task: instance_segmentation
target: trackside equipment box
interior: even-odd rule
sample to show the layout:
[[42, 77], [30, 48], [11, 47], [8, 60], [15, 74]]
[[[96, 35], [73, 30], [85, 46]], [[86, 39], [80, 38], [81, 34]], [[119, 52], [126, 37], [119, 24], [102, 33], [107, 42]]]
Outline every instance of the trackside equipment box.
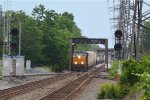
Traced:
[[20, 76], [22, 76], [24, 73], [24, 56], [14, 56], [12, 57], [7, 55], [3, 55], [2, 62], [2, 76], [10, 76], [10, 73], [13, 73], [13, 75]]

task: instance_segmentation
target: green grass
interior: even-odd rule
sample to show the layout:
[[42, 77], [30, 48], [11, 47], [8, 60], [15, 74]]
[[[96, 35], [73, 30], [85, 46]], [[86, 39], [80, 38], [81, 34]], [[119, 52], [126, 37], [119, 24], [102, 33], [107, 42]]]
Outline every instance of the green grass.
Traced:
[[42, 66], [42, 68], [43, 68], [49, 72], [52, 72], [52, 67], [46, 66]]

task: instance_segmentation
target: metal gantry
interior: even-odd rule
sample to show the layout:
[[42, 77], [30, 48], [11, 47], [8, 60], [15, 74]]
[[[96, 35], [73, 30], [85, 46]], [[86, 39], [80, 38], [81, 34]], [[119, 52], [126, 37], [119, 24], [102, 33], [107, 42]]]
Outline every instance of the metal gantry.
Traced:
[[[122, 30], [123, 34], [124, 32], [123, 50], [123, 54], [125, 59], [132, 58], [138, 59], [143, 52], [144, 52], [143, 39], [143, 29], [150, 30], [149, 28], [143, 25], [143, 22], [148, 20], [149, 22], [150, 20], [150, 5], [148, 1], [140, 0], [109, 0], [108, 2], [110, 6], [109, 7], [110, 12], [111, 14], [109, 15], [112, 15], [110, 19], [112, 23], [113, 27], [112, 26], [114, 33], [117, 29]], [[149, 9], [144, 9], [147, 8]]]
[[100, 38], [70, 38], [70, 42], [69, 40], [70, 44], [70, 49], [69, 53], [70, 51], [69, 57], [70, 55], [69, 59], [70, 57], [69, 66], [69, 70], [71, 70], [72, 66], [72, 60], [74, 49], [74, 45], [77, 44], [103, 44], [105, 47], [105, 63], [107, 66], [107, 72], [108, 70], [108, 39]]

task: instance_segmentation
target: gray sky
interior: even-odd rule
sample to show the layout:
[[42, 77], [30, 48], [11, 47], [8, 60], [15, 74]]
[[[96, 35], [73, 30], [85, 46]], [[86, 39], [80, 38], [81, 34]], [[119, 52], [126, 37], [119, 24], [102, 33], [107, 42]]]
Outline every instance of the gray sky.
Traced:
[[46, 9], [54, 10], [59, 13], [65, 12], [66, 11], [72, 13], [73, 13], [75, 21], [77, 25], [81, 30], [82, 31], [82, 35], [86, 36], [90, 38], [108, 38], [109, 46], [109, 48], [113, 48], [114, 44], [113, 33], [112, 33], [110, 24], [108, 7], [107, 0], [0, 0], [0, 4], [3, 6], [5, 2], [3, 1], [10, 1], [12, 2], [8, 5], [12, 5], [10, 7], [11, 10], [19, 11], [17, 10], [22, 10], [26, 12], [26, 14], [30, 15], [32, 11], [33, 8], [37, 5], [42, 4], [44, 5]]

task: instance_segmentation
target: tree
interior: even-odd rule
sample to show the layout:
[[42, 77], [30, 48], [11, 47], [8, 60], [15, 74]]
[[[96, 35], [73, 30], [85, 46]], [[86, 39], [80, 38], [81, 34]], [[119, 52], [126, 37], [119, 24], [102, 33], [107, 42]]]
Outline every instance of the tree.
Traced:
[[42, 35], [42, 31], [37, 27], [37, 23], [34, 19], [29, 16], [27, 16], [23, 11], [13, 12], [12, 10], [12, 18], [11, 23], [12, 23], [11, 27], [19, 27], [19, 21], [21, 21], [22, 30], [21, 47], [21, 54], [25, 56], [25, 59], [30, 59], [34, 65], [35, 64], [41, 63], [42, 57], [42, 51], [41, 53], [42, 45], [41, 39]]
[[[84, 37], [82, 36], [81, 35], [81, 30], [79, 29], [74, 21], [74, 17], [72, 13], [65, 12], [63, 13], [58, 13], [53, 10], [49, 10], [44, 7], [44, 5], [43, 5], [39, 4], [41, 5], [35, 7], [32, 12], [32, 16], [29, 16], [24, 13], [26, 12], [20, 11], [10, 11], [11, 15], [11, 28], [16, 27], [14, 28], [19, 28], [19, 21], [21, 21], [22, 30], [21, 47], [21, 55], [25, 55], [25, 59], [30, 59], [34, 65], [46, 65], [53, 66], [53, 67], [56, 71], [60, 71], [63, 69], [67, 68], [69, 60], [69, 50], [69, 38], [74, 37]], [[91, 46], [89, 45], [87, 45], [83, 47], [79, 46], [79, 48], [91, 48]], [[1, 41], [1, 36], [0, 39]]]
[[[150, 31], [146, 30], [144, 30], [144, 48], [145, 52], [150, 52], [150, 45], [149, 47], [150, 41], [150, 33], [149, 35]], [[144, 25], [148, 27], [150, 27], [150, 22], [144, 22]]]
[[[43, 44], [42, 53], [44, 57], [45, 61], [44, 62], [45, 64], [50, 65], [57, 67], [60, 66], [65, 67], [68, 62], [68, 54], [69, 38], [71, 33], [73, 29], [74, 22], [73, 19], [73, 15], [66, 12], [62, 14], [59, 14], [57, 13], [53, 10], [46, 10], [41, 8], [45, 8], [44, 7], [40, 5], [40, 6], [33, 9], [34, 10], [32, 16], [33, 14], [33, 18], [38, 22], [38, 25], [39, 29], [43, 31], [42, 44]], [[63, 69], [62, 67], [61, 69]], [[43, 16], [45, 17], [42, 17]]]

